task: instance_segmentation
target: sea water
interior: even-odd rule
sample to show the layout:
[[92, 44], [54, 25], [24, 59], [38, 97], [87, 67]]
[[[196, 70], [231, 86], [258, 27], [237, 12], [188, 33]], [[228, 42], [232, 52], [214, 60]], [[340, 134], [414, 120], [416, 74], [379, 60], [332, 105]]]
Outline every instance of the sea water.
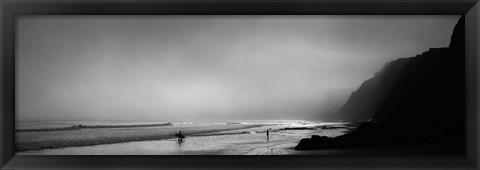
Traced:
[[[106, 144], [87, 146], [65, 147], [61, 148], [37, 150], [18, 152], [18, 154], [29, 155], [281, 155], [290, 154], [295, 152], [294, 148], [302, 138], [307, 138], [313, 135], [317, 135], [334, 137], [342, 134], [347, 130], [342, 128], [334, 129], [320, 129], [315, 127], [326, 125], [338, 125], [342, 123], [331, 123], [316, 121], [292, 120], [202, 120], [198, 121], [185, 120], [150, 122], [117, 122], [111, 121], [107, 122], [103, 121], [89, 122], [60, 122], [50, 123], [46, 122], [34, 125], [30, 125], [24, 124], [20, 126], [32, 128], [51, 127], [51, 124], [69, 126], [77, 124], [92, 125], [116, 125], [149, 124], [171, 122], [173, 127], [189, 127], [219, 125], [260, 124], [264, 126], [257, 127], [222, 131], [208, 133], [204, 133], [188, 136], [183, 140], [179, 141], [175, 138], [146, 141], [140, 141], [110, 144]], [[269, 138], [267, 139], [266, 132], [267, 128], [269, 131]], [[288, 130], [283, 130], [286, 128], [295, 128]]]

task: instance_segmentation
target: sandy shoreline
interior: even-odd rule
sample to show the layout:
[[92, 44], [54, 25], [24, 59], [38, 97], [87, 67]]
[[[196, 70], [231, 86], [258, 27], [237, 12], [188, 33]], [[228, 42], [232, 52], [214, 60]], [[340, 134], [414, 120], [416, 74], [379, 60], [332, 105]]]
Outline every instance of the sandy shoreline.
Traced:
[[[302, 138], [308, 138], [315, 135], [334, 137], [348, 132], [352, 128], [344, 124], [331, 124], [327, 123], [321, 124], [317, 124], [307, 125], [297, 125], [293, 126], [282, 124], [244, 124], [184, 125], [149, 127], [84, 129], [68, 131], [49, 131], [27, 132], [17, 132], [17, 139], [16, 148], [18, 154], [31, 155], [288, 155], [297, 153], [294, 148]], [[187, 137], [183, 142], [178, 142], [174, 134], [180, 131]], [[270, 129], [270, 140], [267, 140], [265, 131]]]
[[265, 126], [263, 125], [242, 125], [222, 125], [200, 126], [173, 126], [130, 128], [120, 128], [90, 129], [55, 131], [23, 132], [16, 132], [16, 143], [15, 147], [17, 151], [38, 150], [77, 146], [83, 146], [118, 143], [137, 141], [142, 141], [166, 139], [175, 138], [174, 134], [180, 131], [184, 134], [189, 135], [218, 132], [227, 130], [244, 129]]
[[20, 152], [17, 154], [24, 155], [286, 155], [296, 152], [293, 148], [302, 137], [292, 136], [287, 133], [272, 133], [268, 142], [264, 133], [260, 134], [223, 134], [207, 136], [189, 136], [182, 142], [177, 141], [177, 139], [166, 139], [146, 141], [138, 141], [110, 144], [106, 144], [87, 146], [81, 146], [67, 147], [52, 149], [35, 150]]

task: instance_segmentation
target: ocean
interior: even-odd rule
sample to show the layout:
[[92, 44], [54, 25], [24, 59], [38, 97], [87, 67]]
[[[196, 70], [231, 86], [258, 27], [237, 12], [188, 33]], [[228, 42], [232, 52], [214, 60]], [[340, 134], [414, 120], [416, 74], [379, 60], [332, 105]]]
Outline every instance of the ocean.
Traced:
[[[115, 121], [84, 121], [21, 123], [17, 123], [16, 142], [17, 154], [22, 155], [287, 155], [297, 153], [294, 148], [302, 138], [308, 138], [315, 135], [334, 137], [341, 135], [348, 131], [350, 127], [345, 122], [330, 122], [299, 120], [170, 120], [166, 121], [137, 122]], [[174, 135], [181, 131], [187, 137], [180, 142]], [[79, 125], [83, 125], [79, 128], [71, 128]], [[327, 126], [336, 128], [323, 128]], [[266, 131], [270, 131], [268, 137]]]

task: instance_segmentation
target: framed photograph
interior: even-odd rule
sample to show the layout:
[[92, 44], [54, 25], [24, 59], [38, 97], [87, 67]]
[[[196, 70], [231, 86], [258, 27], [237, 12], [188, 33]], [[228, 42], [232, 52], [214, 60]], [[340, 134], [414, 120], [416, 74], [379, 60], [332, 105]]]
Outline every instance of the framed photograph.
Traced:
[[37, 1], [9, 0], [2, 3], [2, 36], [1, 146], [0, 162], [2, 169], [102, 168], [163, 169], [243, 169], [247, 168], [270, 169], [336, 169], [340, 168], [429, 169], [478, 169], [478, 75], [479, 6], [476, 0], [457, 1], [447, 0], [410, 2], [401, 0], [383, 1], [190, 1], [79, 1]]

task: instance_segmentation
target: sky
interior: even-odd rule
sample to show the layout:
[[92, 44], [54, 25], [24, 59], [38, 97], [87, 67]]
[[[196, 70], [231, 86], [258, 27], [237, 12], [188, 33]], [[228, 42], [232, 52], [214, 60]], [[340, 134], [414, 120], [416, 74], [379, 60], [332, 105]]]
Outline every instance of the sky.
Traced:
[[89, 120], [156, 121], [182, 119], [321, 119], [324, 111], [336, 96], [347, 96], [334, 102], [341, 103], [366, 80], [370, 78], [388, 62], [399, 58], [412, 57], [431, 48], [448, 46], [453, 29], [459, 16], [303, 16], [164, 16], [20, 16], [17, 21], [16, 122], [49, 121], [80, 121]]

